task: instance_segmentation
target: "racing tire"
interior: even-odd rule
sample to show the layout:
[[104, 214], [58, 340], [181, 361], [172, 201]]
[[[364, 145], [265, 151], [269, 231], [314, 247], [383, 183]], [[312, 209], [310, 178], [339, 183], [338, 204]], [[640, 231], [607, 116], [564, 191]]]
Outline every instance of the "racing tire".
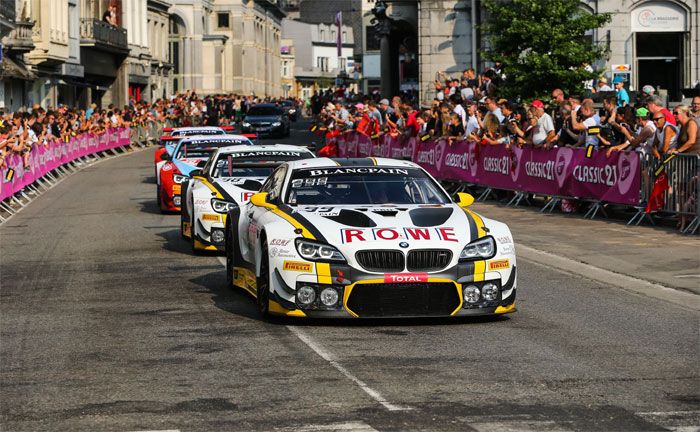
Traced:
[[269, 317], [269, 306], [270, 294], [269, 289], [270, 285], [269, 266], [269, 261], [267, 247], [264, 243], [261, 252], [262, 260], [260, 270], [260, 275], [262, 276], [256, 278], [256, 301], [258, 312], [263, 319], [267, 320]]
[[186, 201], [187, 193], [187, 184], [185, 184], [183, 188], [183, 193], [181, 193], [181, 202], [180, 221], [180, 225], [181, 237], [186, 240], [189, 238], [185, 235], [185, 231], [184, 227], [187, 215], [186, 205], [187, 199]]
[[195, 229], [194, 222], [195, 224], [194, 215], [192, 215], [190, 219], [191, 223], [191, 227], [190, 229], [191, 235], [189, 239], [191, 251], [192, 255], [198, 256], [197, 255], [202, 255], [202, 251], [198, 250], [195, 245]]
[[235, 263], [234, 260], [234, 249], [232, 229], [231, 224], [227, 221], [225, 232], [225, 245], [226, 267], [226, 284], [227, 288], [234, 288], [234, 279], [233, 275]]

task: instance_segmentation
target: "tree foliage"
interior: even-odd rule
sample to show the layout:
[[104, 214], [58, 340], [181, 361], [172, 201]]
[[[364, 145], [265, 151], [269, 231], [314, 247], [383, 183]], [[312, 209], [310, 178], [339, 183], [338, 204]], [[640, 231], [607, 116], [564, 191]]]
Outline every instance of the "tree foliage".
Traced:
[[483, 4], [488, 13], [484, 26], [488, 48], [483, 55], [489, 60], [502, 63], [507, 79], [499, 88], [499, 95], [509, 98], [520, 97], [524, 100], [547, 97], [553, 88], [561, 88], [567, 94], [582, 94], [583, 81], [595, 78], [596, 74], [585, 69], [585, 64], [592, 64], [603, 56], [605, 48], [595, 44], [586, 36], [586, 32], [600, 27], [610, 21], [611, 14], [591, 14], [581, 9], [579, 0], [484, 0]]

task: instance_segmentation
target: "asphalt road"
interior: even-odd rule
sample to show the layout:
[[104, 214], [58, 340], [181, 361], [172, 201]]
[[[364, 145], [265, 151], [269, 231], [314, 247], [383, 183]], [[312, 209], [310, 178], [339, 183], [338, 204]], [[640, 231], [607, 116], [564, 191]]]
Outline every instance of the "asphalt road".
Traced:
[[[192, 257], [178, 231], [178, 216], [159, 214], [154, 199], [152, 149], [100, 163], [64, 181], [0, 227], [0, 431], [122, 431], [147, 430], [216, 431], [379, 431], [411, 430], [440, 431], [695, 430], [700, 425], [699, 322], [697, 311], [625, 291], [524, 260], [519, 261], [519, 313], [495, 319], [308, 322], [291, 320], [260, 322], [252, 300], [243, 293], [225, 288], [224, 268], [217, 256]], [[311, 136], [295, 131], [292, 142], [311, 142]]]

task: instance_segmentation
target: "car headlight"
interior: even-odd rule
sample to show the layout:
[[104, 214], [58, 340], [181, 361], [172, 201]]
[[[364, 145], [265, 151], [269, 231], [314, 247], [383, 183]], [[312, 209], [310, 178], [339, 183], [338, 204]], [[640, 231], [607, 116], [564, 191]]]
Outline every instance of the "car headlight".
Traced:
[[295, 243], [299, 255], [303, 258], [310, 261], [326, 261], [345, 262], [346, 260], [342, 253], [332, 246], [325, 244], [313, 242], [301, 239], [297, 239]]
[[273, 127], [277, 127], [281, 126], [282, 123], [280, 122], [273, 122], [272, 125]]
[[465, 261], [489, 259], [496, 255], [496, 244], [494, 238], [489, 236], [477, 240], [467, 245], [461, 252], [459, 259]]
[[215, 212], [224, 214], [231, 210], [235, 209], [238, 204], [218, 199], [211, 199], [211, 206]]
[[242, 124], [243, 127], [247, 128], [251, 127], [251, 124], [247, 122], [244, 121]]
[[173, 177], [173, 179], [174, 183], [179, 184], [181, 184], [187, 181], [189, 178], [190, 177], [178, 174], [174, 174]]

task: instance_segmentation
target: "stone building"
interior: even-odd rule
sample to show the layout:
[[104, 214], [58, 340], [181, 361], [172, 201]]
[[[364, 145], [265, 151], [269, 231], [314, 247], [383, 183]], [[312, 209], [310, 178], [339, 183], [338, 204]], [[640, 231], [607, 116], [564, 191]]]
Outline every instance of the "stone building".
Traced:
[[32, 81], [36, 79], [36, 75], [28, 69], [24, 63], [24, 55], [34, 49], [34, 43], [32, 39], [32, 31], [34, 23], [27, 18], [22, 1], [8, 0], [2, 0], [2, 8], [0, 8], [0, 41], [2, 45], [2, 60], [0, 64], [0, 106], [14, 111], [29, 104], [28, 93]]
[[171, 9], [170, 50], [174, 71], [174, 90], [192, 89], [203, 94], [234, 93], [278, 96], [282, 94], [280, 75], [280, 57], [281, 23], [284, 14], [275, 2], [264, 0], [174, 0]]
[[168, 10], [171, 5], [170, 0], [148, 0], [147, 5], [148, 11], [147, 22], [148, 45], [150, 57], [150, 75], [148, 85], [148, 91], [142, 95], [143, 99], [153, 101], [159, 98], [165, 98], [173, 93], [172, 78], [172, 70], [173, 66], [170, 62], [168, 33], [169, 29], [169, 17]]

